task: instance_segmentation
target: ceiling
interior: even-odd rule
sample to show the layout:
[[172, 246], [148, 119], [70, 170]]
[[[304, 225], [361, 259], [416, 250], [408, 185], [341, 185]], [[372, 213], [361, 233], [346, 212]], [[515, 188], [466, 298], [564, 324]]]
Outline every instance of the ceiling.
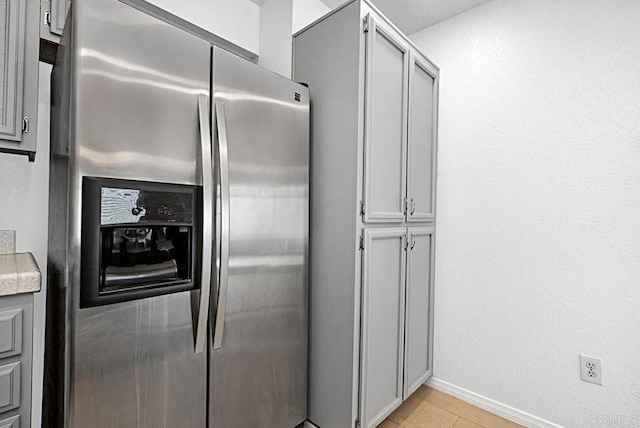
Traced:
[[[473, 8], [491, 0], [371, 0], [374, 5], [382, 12], [402, 31], [408, 35]], [[332, 9], [344, 3], [346, 0], [322, 0], [322, 2]]]

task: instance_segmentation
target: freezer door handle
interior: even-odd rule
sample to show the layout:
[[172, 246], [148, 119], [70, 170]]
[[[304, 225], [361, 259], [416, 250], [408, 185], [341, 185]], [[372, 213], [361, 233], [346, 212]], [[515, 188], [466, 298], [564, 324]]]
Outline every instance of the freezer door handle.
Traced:
[[217, 156], [219, 163], [218, 167], [220, 183], [219, 192], [220, 237], [219, 258], [218, 295], [213, 337], [213, 349], [221, 349], [225, 322], [228, 287], [229, 253], [230, 217], [229, 172], [228, 147], [225, 108], [224, 100], [215, 100], [215, 113], [218, 139], [216, 144]]
[[211, 286], [212, 260], [213, 250], [213, 178], [209, 104], [209, 97], [205, 95], [198, 95], [198, 109], [200, 130], [203, 196], [202, 206], [203, 214], [202, 228], [203, 236], [202, 247], [200, 299], [198, 305], [195, 341], [195, 354], [204, 352], [207, 342], [208, 329], [207, 325], [209, 313]]

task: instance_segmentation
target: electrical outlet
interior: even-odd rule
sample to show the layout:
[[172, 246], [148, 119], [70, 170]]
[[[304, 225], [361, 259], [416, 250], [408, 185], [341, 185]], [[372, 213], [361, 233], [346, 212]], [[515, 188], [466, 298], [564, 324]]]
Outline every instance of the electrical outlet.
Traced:
[[580, 355], [580, 368], [581, 380], [599, 385], [603, 385], [602, 380], [602, 372], [601, 361], [600, 359], [583, 355]]

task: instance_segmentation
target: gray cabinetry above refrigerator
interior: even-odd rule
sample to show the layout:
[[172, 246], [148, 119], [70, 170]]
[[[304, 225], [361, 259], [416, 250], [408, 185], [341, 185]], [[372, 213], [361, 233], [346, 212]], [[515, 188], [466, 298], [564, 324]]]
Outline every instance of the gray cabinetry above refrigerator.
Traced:
[[294, 35], [294, 80], [310, 84], [312, 98], [311, 195], [311, 246], [309, 420], [319, 427], [377, 426], [430, 376], [432, 371], [435, 217], [436, 138], [439, 70], [385, 17], [367, 0], [352, 0]]
[[28, 155], [31, 161], [35, 158], [36, 144], [36, 124], [38, 97], [38, 76], [39, 42], [38, 21], [40, 10], [37, 2], [22, 0], [7, 0], [0, 5], [0, 42], [5, 48], [1, 55], [0, 83], [0, 152], [4, 152]]
[[41, 25], [40, 34], [41, 38], [55, 43], [59, 43], [65, 23], [67, 12], [71, 4], [71, 0], [41, 0], [41, 17], [40, 21]]

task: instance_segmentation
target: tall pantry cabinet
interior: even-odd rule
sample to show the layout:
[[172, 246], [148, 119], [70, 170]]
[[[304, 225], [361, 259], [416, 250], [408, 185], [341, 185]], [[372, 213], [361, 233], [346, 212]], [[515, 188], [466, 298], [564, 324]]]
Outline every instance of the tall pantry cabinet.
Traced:
[[309, 404], [309, 420], [321, 428], [376, 427], [429, 377], [432, 371], [435, 200], [438, 70], [403, 34], [366, 0], [354, 0], [337, 9], [294, 35], [294, 80], [309, 84], [311, 93], [311, 238]]

